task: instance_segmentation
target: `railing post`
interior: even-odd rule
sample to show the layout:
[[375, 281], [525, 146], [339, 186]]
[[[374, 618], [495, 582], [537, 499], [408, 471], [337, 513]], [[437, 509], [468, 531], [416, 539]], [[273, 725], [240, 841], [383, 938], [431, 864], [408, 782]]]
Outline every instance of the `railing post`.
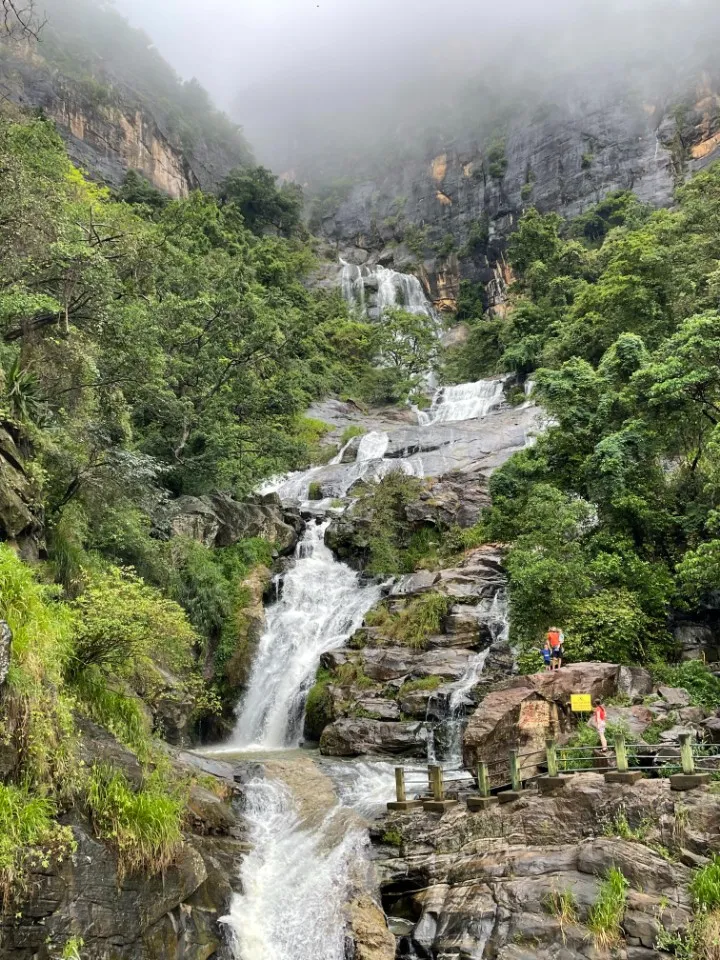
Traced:
[[522, 782], [520, 774], [520, 769], [517, 750], [510, 750], [510, 771], [512, 790], [518, 792], [522, 790]]
[[429, 781], [433, 798], [434, 800], [439, 801], [444, 800], [443, 771], [441, 765], [431, 765], [428, 767], [429, 775]]
[[396, 798], [397, 802], [404, 802], [407, 800], [405, 783], [405, 771], [403, 767], [395, 767]]
[[558, 771], [557, 750], [555, 741], [552, 739], [546, 739], [546, 752], [548, 772], [548, 777], [558, 777]]
[[625, 739], [622, 734], [618, 734], [615, 738], [614, 743], [616, 758], [618, 772], [624, 773], [628, 773], [628, 759]]
[[481, 797], [488, 797], [490, 794], [490, 784], [487, 763], [482, 761], [477, 764], [478, 784], [479, 793]]
[[680, 752], [683, 774], [688, 775], [693, 775], [695, 771], [694, 759], [692, 754], [691, 737], [690, 733], [681, 733], [679, 736], [680, 748]]

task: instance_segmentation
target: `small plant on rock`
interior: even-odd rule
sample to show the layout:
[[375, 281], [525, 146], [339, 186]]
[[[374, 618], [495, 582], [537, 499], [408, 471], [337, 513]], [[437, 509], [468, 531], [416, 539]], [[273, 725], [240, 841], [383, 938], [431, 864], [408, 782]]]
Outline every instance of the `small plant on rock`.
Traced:
[[566, 927], [577, 923], [578, 919], [578, 905], [573, 891], [568, 888], [561, 890], [553, 890], [547, 897], [545, 903], [547, 909], [550, 914], [557, 919], [560, 926], [561, 934], [564, 943], [566, 943]]
[[628, 882], [621, 870], [613, 866], [608, 872], [606, 878], [601, 883], [597, 899], [589, 914], [588, 927], [592, 934], [596, 948], [600, 950], [609, 950], [618, 946], [622, 940], [622, 923], [626, 907]]

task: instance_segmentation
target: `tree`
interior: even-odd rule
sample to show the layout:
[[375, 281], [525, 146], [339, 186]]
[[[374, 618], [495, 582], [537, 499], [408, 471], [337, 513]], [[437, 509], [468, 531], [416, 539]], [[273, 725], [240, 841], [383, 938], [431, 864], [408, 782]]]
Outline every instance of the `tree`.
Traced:
[[270, 227], [283, 236], [290, 236], [298, 232], [300, 227], [303, 200], [301, 187], [288, 183], [278, 187], [275, 175], [266, 168], [259, 166], [251, 169], [239, 168], [229, 174], [220, 186], [218, 197], [221, 205], [233, 204], [242, 215], [246, 225], [253, 233], [262, 234]]
[[0, 37], [5, 38], [27, 37], [38, 39], [41, 31], [46, 21], [39, 16], [35, 0], [1, 0], [2, 21], [0, 27]]

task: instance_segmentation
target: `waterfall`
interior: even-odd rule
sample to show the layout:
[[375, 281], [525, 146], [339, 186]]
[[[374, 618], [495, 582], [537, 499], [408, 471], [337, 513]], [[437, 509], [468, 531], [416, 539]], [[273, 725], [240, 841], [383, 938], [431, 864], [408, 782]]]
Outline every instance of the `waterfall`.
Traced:
[[343, 830], [340, 841], [331, 829], [332, 813], [319, 828], [313, 829], [303, 825], [292, 797], [285, 786], [273, 780], [255, 780], [246, 786], [245, 815], [252, 849], [243, 860], [240, 870], [242, 893], [234, 895], [228, 916], [221, 918], [231, 932], [234, 955], [240, 960], [345, 960], [345, 906], [349, 897], [353, 863], [361, 858], [367, 839], [358, 828]]
[[[462, 677], [453, 683], [445, 686], [439, 696], [428, 700], [428, 711], [445, 717], [428, 741], [428, 760], [433, 763], [440, 751], [451, 767], [462, 766], [462, 738], [466, 722], [466, 712], [469, 696], [479, 681], [491, 651], [491, 645], [471, 658]], [[478, 621], [486, 624], [492, 643], [508, 640], [509, 622], [506, 590], [498, 590], [490, 601], [485, 601], [477, 607]], [[439, 740], [443, 745], [439, 751]]]
[[425, 425], [482, 418], [504, 401], [504, 378], [490, 380], [481, 380], [477, 382], [444, 387], [440, 388], [435, 395], [430, 410], [426, 412], [418, 411], [419, 423]]
[[330, 521], [308, 527], [296, 550], [296, 562], [284, 577], [281, 600], [268, 609], [265, 629], [259, 642], [246, 693], [240, 706], [235, 730], [226, 750], [260, 749], [277, 749], [300, 744], [305, 696], [312, 685], [320, 658], [323, 653], [341, 646], [361, 625], [364, 615], [380, 599], [381, 587], [374, 585], [361, 585], [359, 575], [348, 566], [336, 560], [324, 543], [324, 533]]
[[357, 451], [356, 462], [367, 462], [375, 460], [382, 460], [385, 456], [389, 443], [389, 436], [386, 432], [373, 431], [362, 436]]
[[415, 275], [402, 273], [377, 265], [364, 267], [348, 263], [341, 258], [342, 269], [340, 282], [343, 297], [352, 309], [357, 309], [364, 314], [374, 313], [378, 319], [389, 308], [400, 307], [412, 313], [421, 314], [436, 319], [436, 312], [426, 296], [421, 283]]

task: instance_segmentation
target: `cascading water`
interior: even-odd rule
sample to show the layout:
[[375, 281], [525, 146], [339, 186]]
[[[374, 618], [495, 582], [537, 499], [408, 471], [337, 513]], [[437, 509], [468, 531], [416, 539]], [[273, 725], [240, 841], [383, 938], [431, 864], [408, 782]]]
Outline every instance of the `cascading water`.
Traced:
[[457, 681], [444, 687], [440, 696], [429, 701], [427, 710], [444, 717], [428, 741], [428, 760], [433, 761], [441, 754], [450, 767], [462, 766], [462, 737], [465, 725], [466, 712], [471, 692], [479, 682], [494, 643], [508, 640], [509, 628], [507, 597], [504, 590], [498, 590], [490, 600], [477, 607], [478, 621], [484, 623], [492, 644], [471, 659], [463, 676]]
[[381, 589], [378, 585], [363, 585], [357, 573], [336, 559], [324, 543], [326, 523], [310, 525], [297, 548], [295, 565], [285, 574], [281, 599], [268, 609], [266, 626], [258, 646], [246, 694], [239, 708], [237, 723], [232, 739], [225, 749], [229, 751], [252, 749], [281, 749], [299, 744], [306, 695], [313, 682], [321, 654], [338, 647], [361, 625], [364, 615], [380, 599]]
[[504, 379], [496, 379], [439, 388], [436, 393], [429, 411], [418, 411], [419, 421], [421, 425], [461, 421], [482, 418], [504, 401]]
[[401, 307], [409, 312], [436, 318], [436, 313], [426, 297], [420, 281], [414, 275], [400, 273], [388, 268], [377, 265], [367, 267], [351, 264], [341, 259], [341, 288], [344, 299], [353, 308], [364, 314], [371, 313], [377, 318], [381, 317], [385, 310], [395, 307]]
[[238, 960], [345, 960], [345, 923], [344, 910], [348, 895], [352, 863], [361, 857], [367, 838], [359, 828], [342, 830], [339, 842], [331, 828], [332, 813], [319, 828], [309, 828], [303, 825], [292, 796], [284, 785], [274, 780], [256, 780], [246, 786], [245, 814], [252, 849], [241, 864], [240, 877], [243, 893], [234, 895], [229, 914], [223, 920], [231, 932], [233, 951]]

